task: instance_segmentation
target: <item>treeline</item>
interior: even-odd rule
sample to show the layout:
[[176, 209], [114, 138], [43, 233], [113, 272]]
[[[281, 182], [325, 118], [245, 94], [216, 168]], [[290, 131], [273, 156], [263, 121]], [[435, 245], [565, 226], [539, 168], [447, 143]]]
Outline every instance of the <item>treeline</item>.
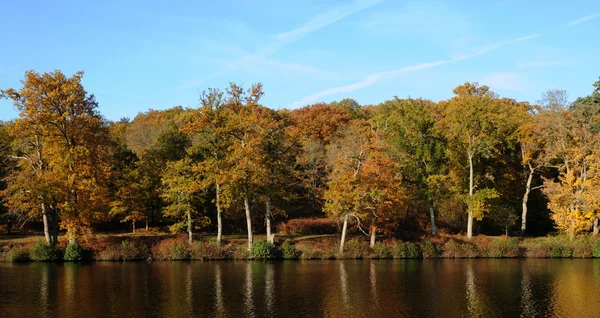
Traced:
[[[59, 71], [42, 74], [28, 70], [20, 88], [0, 91], [1, 97], [12, 100], [20, 117], [0, 125], [2, 215], [12, 223], [42, 220], [47, 244], [56, 244], [59, 230], [65, 229], [70, 242], [90, 234], [93, 224], [118, 220], [131, 223], [132, 229], [144, 223], [167, 222], [173, 232], [187, 231], [191, 243], [194, 230], [216, 231], [220, 243], [226, 223], [228, 233], [246, 231], [250, 248], [256, 228], [265, 229], [268, 240], [273, 241], [272, 222], [325, 215], [340, 221], [342, 250], [349, 227], [369, 235], [373, 246], [377, 235], [392, 235], [400, 229], [436, 233], [440, 222], [447, 231], [465, 231], [469, 240], [475, 231], [513, 233], [542, 233], [553, 228], [572, 237], [582, 232], [598, 233], [600, 165], [600, 81], [595, 83], [593, 93], [569, 103], [565, 91], [548, 91], [537, 105], [501, 97], [474, 82], [456, 87], [452, 98], [437, 103], [426, 99], [392, 99], [377, 105], [362, 106], [352, 99], [310, 105], [296, 110], [274, 110], [261, 105], [262, 87], [259, 83], [246, 90], [234, 83], [224, 90], [209, 89], [201, 94], [198, 108], [175, 107], [164, 111], [151, 110], [113, 123], [100, 116], [96, 99], [81, 86], [82, 71], [68, 77]], [[533, 214], [539, 229], [527, 225]]]

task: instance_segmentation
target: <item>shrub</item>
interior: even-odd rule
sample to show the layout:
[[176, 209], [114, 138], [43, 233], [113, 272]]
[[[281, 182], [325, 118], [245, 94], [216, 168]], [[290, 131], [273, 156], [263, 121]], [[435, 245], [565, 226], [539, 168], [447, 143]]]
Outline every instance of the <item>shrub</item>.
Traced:
[[196, 260], [216, 260], [225, 259], [226, 255], [224, 250], [217, 241], [208, 240], [206, 241], [197, 241], [193, 243], [190, 249], [190, 255], [191, 259]]
[[17, 262], [26, 261], [30, 260], [29, 254], [22, 247], [16, 246], [12, 246], [3, 256], [3, 261], [10, 262]]
[[300, 257], [301, 253], [289, 240], [287, 240], [281, 245], [282, 257], [285, 259], [297, 259]]
[[444, 250], [443, 255], [446, 258], [474, 258], [478, 256], [477, 250], [475, 246], [467, 243], [460, 243], [453, 240], [450, 240], [444, 245], [443, 250]]
[[566, 243], [564, 241], [558, 240], [553, 240], [551, 243], [551, 257], [556, 258], [568, 258], [572, 257], [573, 253], [573, 249]]
[[59, 252], [54, 246], [46, 244], [46, 243], [38, 240], [31, 248], [29, 254], [30, 259], [36, 261], [54, 261], [59, 259]]
[[63, 259], [66, 261], [82, 261], [84, 252], [80, 245], [76, 242], [73, 242], [75, 243], [70, 244], [66, 247]]
[[592, 244], [591, 250], [592, 248], [592, 253], [593, 257], [598, 258], [600, 258], [600, 238], [599, 240], [595, 240]]
[[407, 243], [406, 246], [406, 258], [414, 259], [421, 258], [421, 251], [420, 246], [414, 243]]
[[116, 261], [121, 260], [121, 253], [120, 246], [118, 245], [111, 245], [103, 249], [96, 253], [94, 253], [94, 259], [104, 261]]
[[180, 243], [173, 245], [170, 250], [171, 254], [170, 260], [184, 260], [189, 259], [190, 255], [189, 251], [186, 244], [181, 242]]
[[149, 258], [149, 254], [147, 246], [141, 242], [133, 242], [126, 240], [121, 242], [121, 244], [118, 250], [118, 255], [116, 260], [120, 259], [124, 261], [139, 260], [144, 260]]
[[407, 245], [401, 242], [398, 242], [394, 244], [393, 243], [391, 251], [393, 258], [398, 259], [402, 259], [407, 258]]
[[518, 239], [514, 238], [506, 238], [504, 239], [496, 239], [490, 242], [488, 246], [486, 251], [485, 256], [489, 257], [500, 258], [504, 257], [508, 258], [515, 257], [520, 257], [520, 250], [518, 244]]
[[338, 224], [336, 220], [331, 218], [301, 218], [299, 219], [291, 219], [284, 223], [280, 223], [277, 227], [278, 232], [292, 234], [332, 234], [337, 233], [338, 229]]
[[267, 241], [259, 241], [254, 243], [251, 247], [250, 252], [250, 258], [255, 259], [273, 259], [275, 256], [275, 246], [271, 243]]
[[386, 259], [393, 258], [393, 256], [392, 252], [385, 244], [381, 243], [376, 243], [373, 249], [377, 255], [378, 258], [382, 259]]
[[577, 241], [573, 243], [573, 250], [572, 257], [583, 258], [591, 258], [592, 256], [592, 245], [585, 241]]
[[355, 238], [350, 240], [345, 243], [343, 253], [342, 258], [359, 259], [368, 258], [369, 254], [369, 248], [367, 244]]
[[423, 258], [436, 258], [440, 256], [441, 254], [438, 247], [433, 243], [429, 240], [425, 240], [421, 243], [421, 247]]
[[242, 260], [249, 259], [250, 257], [249, 251], [246, 244], [242, 244], [240, 245], [235, 245], [231, 251], [230, 252], [230, 257], [236, 260]]
[[167, 239], [160, 242], [153, 246], [151, 251], [153, 259], [160, 260], [182, 260], [189, 259], [190, 254], [188, 249], [187, 244], [184, 240], [178, 239]]

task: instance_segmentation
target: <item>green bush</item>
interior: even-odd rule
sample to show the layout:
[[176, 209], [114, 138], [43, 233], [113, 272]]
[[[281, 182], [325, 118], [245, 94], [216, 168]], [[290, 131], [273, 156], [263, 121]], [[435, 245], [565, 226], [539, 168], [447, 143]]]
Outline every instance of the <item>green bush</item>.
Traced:
[[17, 246], [13, 246], [4, 254], [3, 259], [4, 261], [9, 262], [17, 262], [26, 261], [30, 260], [29, 255], [22, 247]]
[[433, 243], [429, 240], [425, 240], [421, 243], [421, 247], [423, 258], [436, 258], [440, 256], [441, 254], [438, 247]]
[[251, 246], [250, 253], [250, 257], [253, 259], [273, 259], [275, 256], [275, 246], [271, 243], [267, 241], [259, 241], [255, 243]]
[[285, 259], [297, 259], [300, 257], [301, 253], [289, 240], [287, 240], [281, 245], [282, 257]]
[[30, 259], [34, 261], [53, 261], [58, 260], [60, 255], [58, 250], [53, 246], [49, 245], [41, 241], [37, 241], [31, 248], [29, 254]]
[[488, 246], [486, 251], [485, 256], [497, 258], [503, 258], [520, 257], [520, 250], [518, 244], [518, 239], [514, 238], [507, 238], [505, 239], [496, 239], [491, 242]]
[[551, 257], [556, 258], [568, 258], [572, 257], [573, 251], [573, 249], [566, 243], [562, 241], [557, 240], [552, 242], [551, 243]]
[[396, 242], [398, 243], [393, 244], [391, 250], [391, 251], [393, 258], [398, 259], [402, 259], [407, 258], [407, 247], [406, 249], [407, 245], [401, 242]]
[[190, 254], [188, 249], [185, 243], [180, 243], [173, 245], [171, 248], [171, 260], [185, 260], [190, 258]]
[[376, 253], [379, 259], [386, 259], [393, 258], [393, 256], [392, 252], [385, 244], [381, 243], [376, 243], [373, 249]]
[[598, 258], [600, 258], [600, 240], [597, 240], [592, 243], [592, 253], [593, 257]]
[[73, 242], [75, 243], [70, 244], [66, 247], [63, 259], [66, 261], [82, 261], [84, 252], [80, 245], [76, 242]]
[[406, 246], [406, 258], [413, 259], [421, 258], [421, 251], [420, 246], [414, 243], [407, 243]]

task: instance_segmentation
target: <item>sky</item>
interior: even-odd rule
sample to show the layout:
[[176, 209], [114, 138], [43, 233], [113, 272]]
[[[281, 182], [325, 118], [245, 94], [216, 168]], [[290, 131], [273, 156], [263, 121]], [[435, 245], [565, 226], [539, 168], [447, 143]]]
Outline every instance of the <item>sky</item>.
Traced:
[[[253, 83], [262, 82], [265, 94], [260, 103], [275, 109], [301, 107], [308, 104], [352, 98], [363, 104], [376, 104], [395, 97], [420, 97], [438, 101], [452, 97], [452, 89], [465, 82], [478, 82], [489, 87], [501, 96], [534, 103], [549, 89], [566, 89], [571, 99], [591, 94], [593, 83], [600, 77], [600, 43], [597, 39], [600, 28], [600, 1], [503, 1], [499, 0], [421, 1], [377, 0], [337, 1], [152, 1], [23, 1], [5, 1], [0, 12], [0, 89], [19, 88], [26, 69], [41, 72], [60, 70], [69, 75], [81, 70], [85, 72], [83, 84], [88, 92], [96, 96], [100, 112], [109, 119], [132, 118], [138, 113], [150, 109], [166, 109], [174, 106], [197, 107], [199, 94], [208, 88], [226, 88], [231, 81], [248, 87]], [[0, 99], [0, 120], [9, 120], [18, 116], [10, 101]]]

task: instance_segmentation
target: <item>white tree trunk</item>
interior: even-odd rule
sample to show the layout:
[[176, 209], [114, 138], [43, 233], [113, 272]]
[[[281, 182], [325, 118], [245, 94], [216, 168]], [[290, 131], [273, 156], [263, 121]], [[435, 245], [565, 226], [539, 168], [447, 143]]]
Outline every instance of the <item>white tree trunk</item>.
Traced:
[[50, 234], [49, 227], [48, 216], [46, 210], [45, 204], [43, 203], [42, 202], [41, 207], [43, 222], [44, 233], [46, 242], [48, 245], [52, 245], [53, 243]]
[[244, 203], [246, 218], [247, 225], [248, 239], [248, 249], [250, 249], [253, 243], [252, 225], [251, 222], [251, 214], [250, 210], [249, 201], [247, 193], [245, 193], [244, 196]]
[[340, 248], [339, 253], [341, 254], [343, 253], [346, 236], [348, 221], [349, 216], [347, 214], [344, 218], [343, 226], [342, 231], [341, 239], [340, 244]]
[[522, 213], [521, 232], [521, 236], [524, 236], [526, 232], [527, 215], [528, 211], [527, 202], [528, 204], [528, 199], [531, 189], [531, 185], [534, 172], [534, 170], [530, 164], [528, 164], [529, 169], [530, 171], [528, 175], [528, 179], [527, 179], [525, 192], [522, 201]]
[[[469, 167], [470, 171], [469, 178], [469, 194], [471, 201], [473, 197], [474, 187], [474, 182], [473, 159], [473, 155], [470, 153], [468, 153], [469, 161]], [[473, 216], [472, 203], [470, 203], [468, 209], [468, 218], [467, 233], [467, 237], [469, 240], [472, 239], [473, 223]]]
[[595, 217], [593, 223], [593, 235], [596, 236], [597, 236], [599, 232], [599, 228], [598, 224], [599, 222], [599, 218], [597, 217]]
[[217, 234], [217, 240], [218, 244], [220, 244], [222, 240], [222, 222], [220, 198], [220, 186], [217, 182], [216, 187], [216, 201], [215, 201], [217, 212], [217, 229], [218, 233]]
[[373, 217], [372, 222], [370, 229], [370, 248], [374, 248], [376, 240], [376, 234], [375, 217], [374, 219]]
[[189, 244], [192, 244], [193, 240], [192, 221], [191, 213], [191, 209], [188, 208], [187, 211], [187, 224], [188, 240]]
[[135, 221], [132, 221], [132, 232], [134, 235], [136, 230]]
[[270, 197], [268, 197], [265, 203], [266, 207], [265, 217], [266, 227], [266, 231], [267, 241], [271, 243], [274, 243], [274, 235], [272, 235], [271, 228], [271, 201]]

